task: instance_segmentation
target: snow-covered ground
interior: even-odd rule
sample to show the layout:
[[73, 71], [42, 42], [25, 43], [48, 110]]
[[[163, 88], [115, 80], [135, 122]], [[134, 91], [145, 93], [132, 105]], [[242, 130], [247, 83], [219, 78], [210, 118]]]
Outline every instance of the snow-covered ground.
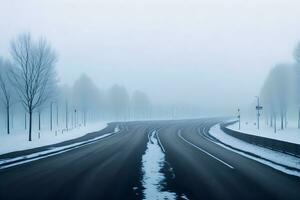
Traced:
[[14, 166], [26, 163], [45, 158], [52, 156], [70, 151], [98, 141], [102, 139], [110, 136], [119, 132], [119, 128], [117, 126], [114, 131], [114, 132], [104, 134], [100, 136], [87, 140], [81, 142], [77, 142], [72, 144], [59, 147], [56, 147], [50, 148], [46, 150], [35, 153], [34, 153], [13, 158], [9, 158], [0, 160], [0, 169], [8, 168]]
[[[209, 132], [212, 136], [216, 138], [222, 142], [226, 144], [226, 145], [216, 142], [215, 143], [220, 145], [225, 148], [257, 161], [288, 174], [294, 175], [300, 177], [300, 159], [296, 157], [268, 149], [251, 144], [238, 139], [231, 136], [223, 132], [220, 128], [218, 124], [211, 128]], [[249, 154], [242, 152], [243, 151], [253, 153], [259, 157], [252, 156]], [[231, 147], [242, 150], [241, 152], [232, 148]], [[293, 170], [293, 168], [297, 170]]]
[[28, 140], [28, 132], [24, 130], [20, 131], [15, 131], [8, 135], [0, 135], [0, 155], [11, 152], [23, 150], [30, 149], [47, 145], [54, 144], [73, 139], [83, 136], [89, 133], [101, 130], [107, 126], [107, 122], [94, 122], [92, 123], [88, 123], [86, 127], [81, 126], [68, 131], [64, 131], [62, 134], [62, 131], [42, 131], [40, 134], [40, 138], [38, 138], [38, 132], [34, 131], [32, 135], [32, 140], [30, 143]]
[[142, 158], [142, 164], [143, 178], [142, 183], [144, 188], [143, 192], [146, 200], [150, 200], [154, 199], [159, 200], [170, 199], [176, 199], [176, 194], [171, 192], [166, 191], [162, 191], [162, 187], [161, 185], [162, 183], [165, 179], [164, 175], [161, 171], [165, 163], [165, 155], [159, 145], [159, 142], [157, 138], [157, 133], [158, 132], [154, 131], [148, 135], [149, 139], [147, 146], [147, 149], [145, 153]]
[[[229, 126], [227, 127], [233, 130], [248, 134], [270, 138], [274, 139], [293, 143], [300, 144], [300, 129], [297, 128], [297, 123], [295, 122], [290, 122], [285, 130], [280, 130], [279, 121], [277, 124], [277, 130], [275, 134], [274, 132], [274, 128], [267, 126], [265, 123], [261, 122], [261, 125], [259, 131], [254, 123], [248, 123], [242, 122], [241, 124], [241, 128], [239, 131], [238, 123]], [[248, 120], [252, 122], [255, 120]]]

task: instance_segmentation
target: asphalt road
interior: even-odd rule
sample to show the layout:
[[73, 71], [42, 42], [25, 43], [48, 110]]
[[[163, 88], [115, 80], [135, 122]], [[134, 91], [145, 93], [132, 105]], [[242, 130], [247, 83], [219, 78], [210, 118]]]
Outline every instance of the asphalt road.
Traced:
[[[221, 121], [219, 119], [202, 119], [198, 120], [170, 121], [135, 122], [124, 123], [120, 132], [87, 145], [62, 153], [38, 160], [3, 169], [0, 169], [0, 199], [73, 199], [101, 199], [105, 200], [118, 199], [143, 199], [142, 170], [142, 156], [146, 150], [149, 132], [156, 130], [163, 149], [165, 153], [166, 163], [162, 171], [166, 175], [165, 183], [160, 183], [162, 191], [170, 191], [176, 193], [178, 199], [182, 199], [184, 194], [188, 199], [221, 199], [273, 199], [300, 199], [300, 178], [285, 174], [219, 146], [207, 139], [208, 128]], [[93, 133], [85, 137], [77, 139], [76, 142], [81, 141], [104, 134], [112, 130], [115, 124], [111, 124], [108, 128], [102, 131]], [[21, 155], [44, 150], [40, 148], [33, 150], [0, 156], [0, 159]], [[65, 145], [63, 143], [55, 146]]]

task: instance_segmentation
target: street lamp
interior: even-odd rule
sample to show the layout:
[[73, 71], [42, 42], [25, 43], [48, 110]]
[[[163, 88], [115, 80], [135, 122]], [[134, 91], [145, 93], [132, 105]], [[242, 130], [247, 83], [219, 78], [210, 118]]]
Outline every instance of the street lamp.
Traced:
[[77, 125], [77, 111], [75, 107], [74, 112], [74, 119], [75, 129]]
[[260, 111], [261, 110], [264, 108], [260, 105], [259, 96], [255, 96], [256, 99], [257, 97], [257, 104], [256, 108], [257, 112], [257, 127], [259, 130], [260, 126], [259, 125]]

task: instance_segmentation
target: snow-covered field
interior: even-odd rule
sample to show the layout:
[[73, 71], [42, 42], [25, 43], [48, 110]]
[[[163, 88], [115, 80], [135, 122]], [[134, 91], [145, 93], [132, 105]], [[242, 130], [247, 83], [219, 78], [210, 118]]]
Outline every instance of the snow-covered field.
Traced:
[[81, 147], [98, 141], [102, 139], [110, 136], [119, 132], [119, 128], [117, 126], [114, 131], [114, 132], [104, 134], [100, 136], [90, 139], [80, 142], [72, 143], [72, 144], [59, 147], [54, 147], [47, 150], [42, 151], [35, 153], [24, 155], [17, 157], [4, 159], [0, 160], [0, 169], [8, 168], [14, 166], [30, 162], [52, 156], [67, 152], [71, 150], [76, 149]]
[[[300, 177], [300, 159], [296, 157], [268, 149], [251, 144], [238, 139], [231, 136], [223, 132], [220, 128], [218, 124], [211, 128], [209, 132], [212, 136], [216, 138], [226, 144], [226, 145], [219, 143], [215, 142], [225, 148], [240, 154], [244, 156], [257, 161], [288, 174], [294, 175]], [[259, 157], [255, 157], [250, 155], [242, 152], [243, 151], [253, 153]], [[229, 146], [242, 150], [242, 151], [235, 150]], [[298, 170], [290, 169], [294, 168]]]
[[0, 154], [3, 154], [11, 152], [23, 150], [30, 149], [47, 145], [54, 144], [73, 139], [83, 136], [89, 133], [101, 130], [107, 126], [107, 122], [94, 122], [89, 124], [85, 127], [81, 126], [68, 131], [64, 131], [62, 134], [62, 131], [42, 131], [40, 134], [40, 138], [38, 138], [38, 132], [34, 131], [32, 135], [32, 140], [30, 143], [28, 140], [28, 134], [26, 130], [12, 132], [10, 135], [0, 135]]
[[[241, 127], [240, 131], [237, 123], [227, 127], [233, 130], [248, 134], [270, 138], [274, 139], [293, 143], [300, 144], [300, 129], [297, 128], [297, 123], [295, 122], [290, 122], [285, 130], [280, 130], [279, 121], [277, 124], [277, 130], [275, 134], [274, 132], [274, 128], [268, 126], [264, 123], [261, 123], [261, 126], [259, 130], [258, 130], [256, 125], [254, 123], [250, 123], [246, 124], [245, 122], [241, 123]], [[255, 120], [248, 120], [252, 122]]]

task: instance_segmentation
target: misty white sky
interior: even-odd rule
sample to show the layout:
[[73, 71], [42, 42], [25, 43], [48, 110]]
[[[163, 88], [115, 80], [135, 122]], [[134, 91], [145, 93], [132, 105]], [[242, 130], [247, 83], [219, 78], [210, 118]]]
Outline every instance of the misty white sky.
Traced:
[[86, 0], [0, 0], [0, 55], [8, 57], [9, 41], [20, 32], [30, 32], [36, 36], [45, 36], [52, 44], [59, 56], [57, 68], [62, 83], [71, 83], [83, 72], [89, 75], [100, 87], [105, 89], [116, 83], [124, 85], [130, 90], [139, 89], [147, 92], [154, 102], [184, 102], [203, 105], [207, 108], [227, 107], [229, 111], [237, 105], [246, 105], [255, 100], [253, 96], [257, 94], [269, 70], [277, 62], [292, 62], [292, 52], [295, 45], [300, 39], [300, 0], [294, 0], [194, 0]]

